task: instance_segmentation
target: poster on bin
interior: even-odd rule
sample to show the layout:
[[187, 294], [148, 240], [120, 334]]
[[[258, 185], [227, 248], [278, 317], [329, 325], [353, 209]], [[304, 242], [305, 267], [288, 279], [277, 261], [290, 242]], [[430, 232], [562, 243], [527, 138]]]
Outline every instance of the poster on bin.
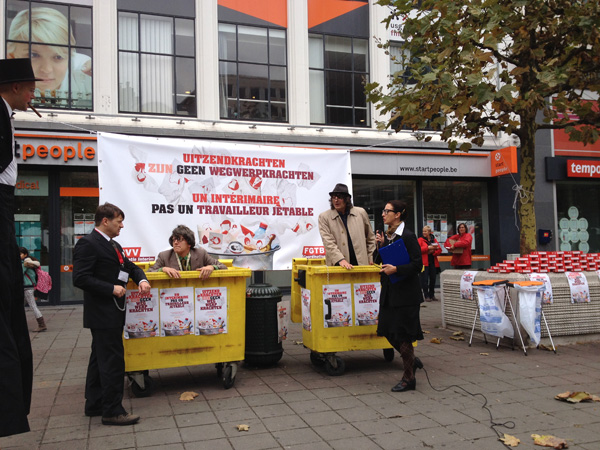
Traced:
[[159, 297], [157, 288], [152, 288], [149, 293], [141, 293], [137, 290], [127, 290], [126, 295], [126, 314], [124, 330], [124, 339], [130, 339], [160, 336], [159, 335], [158, 325], [159, 321]]
[[161, 336], [180, 336], [194, 334], [194, 287], [180, 287], [178, 288], [168, 288], [160, 289], [160, 328]]
[[294, 257], [324, 257], [324, 249], [317, 225], [319, 213], [330, 209], [328, 194], [337, 183], [345, 183], [352, 191], [350, 156], [348, 150], [331, 150], [210, 141], [198, 139], [161, 138], [100, 133], [98, 137], [98, 178], [100, 189], [100, 203], [108, 202], [116, 204], [126, 213], [127, 222], [118, 239], [129, 259], [134, 262], [153, 261], [159, 252], [165, 249], [167, 238], [178, 224], [186, 224], [195, 234], [196, 242], [216, 258], [234, 259], [234, 266], [258, 270], [289, 270]]
[[227, 333], [228, 304], [227, 299], [227, 287], [210, 287], [208, 288], [195, 288], [195, 318], [196, 322], [195, 335], [214, 335]]
[[311, 291], [305, 288], [301, 288], [302, 312], [302, 323], [303, 329], [307, 331], [311, 331], [312, 327], [311, 314], [310, 310], [311, 304], [310, 306], [311, 300]]
[[569, 285], [570, 289], [571, 303], [585, 303], [590, 302], [590, 297], [589, 288], [586, 276], [581, 272], [565, 272]]
[[354, 307], [356, 315], [355, 325], [359, 326], [374, 325], [378, 324], [379, 304], [381, 286], [379, 282], [375, 282], [371, 283], [354, 283]]
[[282, 342], [282, 341], [287, 339], [288, 334], [289, 330], [289, 314], [291, 303], [289, 300], [284, 301], [277, 302], [277, 309], [278, 331], [278, 342]]
[[336, 285], [323, 285], [323, 304], [324, 326], [326, 328], [343, 327], [352, 325], [352, 292], [350, 284], [338, 284]]
[[529, 275], [530, 281], [540, 281], [544, 283], [544, 290], [541, 295], [541, 304], [553, 304], [553, 296], [552, 285], [548, 274], [544, 273], [530, 273]]

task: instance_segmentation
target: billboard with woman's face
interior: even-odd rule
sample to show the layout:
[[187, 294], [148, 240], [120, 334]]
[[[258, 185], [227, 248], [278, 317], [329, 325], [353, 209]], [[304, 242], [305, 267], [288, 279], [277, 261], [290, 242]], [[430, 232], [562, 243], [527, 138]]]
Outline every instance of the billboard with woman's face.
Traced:
[[92, 8], [84, 5], [88, 1], [79, 1], [75, 4], [61, 3], [31, 2], [19, 0], [7, 0], [6, 29], [6, 58], [31, 58], [35, 76], [43, 80], [36, 83], [36, 99], [32, 103], [37, 107], [92, 110]]

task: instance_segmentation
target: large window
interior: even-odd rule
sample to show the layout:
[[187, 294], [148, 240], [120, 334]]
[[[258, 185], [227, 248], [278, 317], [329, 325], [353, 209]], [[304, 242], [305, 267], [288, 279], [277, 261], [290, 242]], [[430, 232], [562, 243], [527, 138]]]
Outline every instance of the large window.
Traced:
[[63, 3], [35, 2], [8, 0], [6, 4], [6, 58], [31, 58], [35, 76], [43, 81], [36, 82], [36, 99], [32, 102], [35, 107], [49, 108], [91, 110], [93, 106], [92, 87], [92, 8], [80, 5], [93, 2], [78, 1], [77, 6]]
[[579, 250], [593, 253], [600, 252], [600, 185], [587, 181], [558, 181], [556, 185], [556, 189], [558, 229], [558, 241], [559, 249], [564, 251]]
[[415, 230], [416, 224], [415, 219], [416, 207], [415, 202], [416, 182], [409, 180], [398, 180], [394, 181], [384, 180], [362, 179], [353, 179], [353, 195], [352, 200], [354, 205], [364, 208], [368, 214], [374, 230], [385, 230], [386, 228], [383, 223], [382, 210], [390, 200], [398, 199], [406, 201], [409, 209], [406, 222], [409, 229]]
[[364, 89], [364, 85], [368, 80], [368, 39], [310, 34], [309, 40], [310, 92], [310, 119], [312, 124], [343, 125], [355, 127], [366, 127], [370, 125], [370, 121]]
[[465, 223], [473, 238], [472, 249], [473, 255], [489, 253], [489, 249], [484, 248], [485, 241], [484, 236], [488, 231], [487, 223], [486, 194], [486, 184], [482, 182], [468, 181], [423, 181], [422, 185], [423, 195], [423, 225], [430, 225], [436, 237], [440, 243], [444, 243], [447, 238], [457, 233], [458, 224]]
[[195, 53], [195, 35], [193, 19], [147, 14], [136, 12], [119, 11], [118, 16], [119, 82], [119, 108], [120, 112], [196, 116]]
[[221, 118], [228, 119], [257, 120], [287, 122], [287, 69], [286, 30], [219, 23], [219, 37], [220, 113]]

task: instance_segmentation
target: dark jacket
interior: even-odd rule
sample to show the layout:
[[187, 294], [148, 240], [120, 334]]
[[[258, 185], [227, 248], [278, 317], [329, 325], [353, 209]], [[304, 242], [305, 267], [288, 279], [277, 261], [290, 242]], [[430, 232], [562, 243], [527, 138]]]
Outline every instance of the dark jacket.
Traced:
[[73, 284], [84, 291], [84, 327], [97, 329], [118, 328], [123, 327], [125, 322], [125, 311], [120, 311], [119, 308], [124, 309], [125, 298], [117, 299], [118, 309], [113, 296], [114, 285], [125, 285], [127, 284], [118, 280], [120, 270], [126, 271], [137, 285], [146, 278], [144, 272], [127, 258], [124, 254], [121, 246], [116, 242], [117, 248], [123, 259], [123, 266], [121, 266], [116, 252], [112, 245], [98, 231], [94, 230], [88, 235], [80, 239], [75, 246], [73, 256]]
[[[404, 278], [393, 285], [388, 276], [382, 273], [381, 276], [381, 295], [380, 300], [382, 304], [389, 302], [391, 307], [420, 305], [423, 301], [423, 297], [420, 284], [419, 276], [423, 266], [420, 246], [414, 233], [405, 227], [401, 236], [396, 236], [390, 241], [386, 236], [382, 246], [388, 245], [402, 237], [411, 260], [408, 264], [397, 266], [397, 275], [404, 276]], [[375, 262], [381, 265], [382, 261], [377, 250], [375, 256]]]
[[0, 173], [4, 172], [13, 159], [13, 137], [9, 114], [4, 100], [0, 96]]

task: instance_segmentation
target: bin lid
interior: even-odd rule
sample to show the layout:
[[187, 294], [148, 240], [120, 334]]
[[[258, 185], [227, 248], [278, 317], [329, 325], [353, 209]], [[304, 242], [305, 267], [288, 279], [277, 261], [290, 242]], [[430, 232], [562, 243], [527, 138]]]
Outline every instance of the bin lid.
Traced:
[[259, 298], [263, 299], [268, 298], [282, 298], [282, 292], [279, 287], [266, 283], [256, 283], [251, 285], [247, 287], [246, 292], [246, 299], [255, 299]]

